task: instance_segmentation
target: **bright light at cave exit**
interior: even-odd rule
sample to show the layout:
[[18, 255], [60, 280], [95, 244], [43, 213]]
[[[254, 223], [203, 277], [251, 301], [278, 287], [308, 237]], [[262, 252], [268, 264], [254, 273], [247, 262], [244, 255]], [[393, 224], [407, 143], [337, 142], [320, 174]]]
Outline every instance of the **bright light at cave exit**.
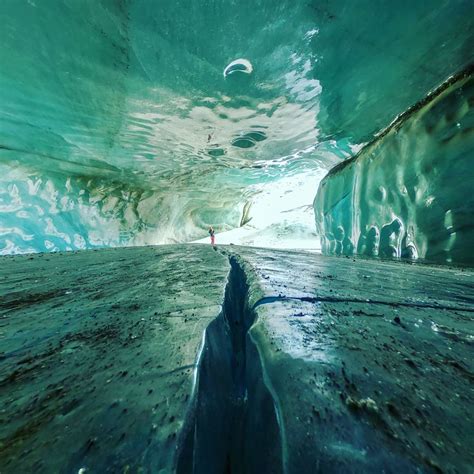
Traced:
[[[313, 203], [315, 192], [326, 172], [325, 170], [314, 170], [292, 176], [288, 176], [269, 183], [254, 185], [251, 190], [255, 192], [252, 199], [246, 222], [242, 227], [218, 234], [216, 243], [278, 248], [302, 248], [316, 251], [320, 251], [320, 245], [315, 230]], [[209, 240], [206, 238], [196, 241], [205, 243]]]

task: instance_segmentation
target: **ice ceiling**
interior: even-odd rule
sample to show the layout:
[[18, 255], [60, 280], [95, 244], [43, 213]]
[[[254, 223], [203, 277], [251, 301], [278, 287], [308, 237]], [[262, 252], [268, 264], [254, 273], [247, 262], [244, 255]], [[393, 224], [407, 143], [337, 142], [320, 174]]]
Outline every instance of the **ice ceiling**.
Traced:
[[0, 253], [7, 253], [185, 241], [204, 236], [209, 224], [221, 231], [239, 226], [243, 219], [252, 217], [252, 203], [264, 188], [302, 174], [313, 180], [353, 151], [454, 72], [466, 66], [472, 59], [474, 6], [470, 1], [411, 2], [259, 0], [246, 1], [218, 0], [3, 0], [0, 4]]

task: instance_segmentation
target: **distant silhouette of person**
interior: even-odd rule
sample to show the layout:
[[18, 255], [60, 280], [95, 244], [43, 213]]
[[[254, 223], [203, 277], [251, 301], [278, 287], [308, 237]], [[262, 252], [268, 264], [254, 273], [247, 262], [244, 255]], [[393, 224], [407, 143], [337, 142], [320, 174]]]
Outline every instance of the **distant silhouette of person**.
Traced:
[[207, 142], [209, 143], [211, 141], [212, 135], [210, 134], [208, 134], [208, 137]]
[[212, 226], [210, 226], [209, 229], [208, 233], [209, 233], [211, 240], [211, 245], [215, 246], [215, 232]]

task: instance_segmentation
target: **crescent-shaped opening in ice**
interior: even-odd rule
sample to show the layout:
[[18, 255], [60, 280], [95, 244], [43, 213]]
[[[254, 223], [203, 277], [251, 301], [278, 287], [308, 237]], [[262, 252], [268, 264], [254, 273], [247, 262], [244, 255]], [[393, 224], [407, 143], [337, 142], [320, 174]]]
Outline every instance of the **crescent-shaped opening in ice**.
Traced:
[[248, 74], [252, 73], [253, 69], [252, 65], [248, 59], [240, 58], [235, 60], [228, 64], [223, 73], [224, 77], [228, 77], [227, 76], [237, 72]]

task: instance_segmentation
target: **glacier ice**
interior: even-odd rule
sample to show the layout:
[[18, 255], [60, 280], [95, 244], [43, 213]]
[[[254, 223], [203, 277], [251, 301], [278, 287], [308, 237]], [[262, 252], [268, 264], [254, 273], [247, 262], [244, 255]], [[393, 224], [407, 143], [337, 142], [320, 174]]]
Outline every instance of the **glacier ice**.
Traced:
[[371, 261], [331, 258], [304, 252], [236, 247], [214, 250], [208, 245], [174, 245], [3, 257], [0, 272], [1, 361], [0, 370], [2, 418], [0, 461], [2, 473], [99, 472], [152, 472], [190, 474], [231, 472], [235, 474], [287, 473], [294, 474], [313, 473], [312, 466], [325, 473], [436, 472], [469, 472], [472, 465], [473, 403], [472, 383], [473, 361], [472, 328], [474, 271], [431, 265], [404, 265], [396, 261]]
[[[0, 397], [2, 428], [0, 435], [0, 472], [21, 472], [245, 472], [463, 472], [473, 465], [469, 443], [473, 438], [472, 348], [473, 270], [444, 265], [414, 265], [388, 259], [428, 259], [443, 263], [473, 263], [473, 94], [474, 2], [467, 0], [377, 2], [341, 0], [1, 0], [0, 13], [0, 254], [55, 252], [2, 257], [0, 268]], [[145, 245], [199, 240], [211, 224], [217, 231], [217, 245]], [[373, 260], [317, 256], [319, 231], [324, 253], [381, 257]], [[286, 248], [281, 250], [220, 245], [233, 244]], [[57, 252], [102, 247], [99, 251]]]
[[324, 253], [349, 255], [356, 253], [371, 256], [415, 259], [420, 257], [441, 262], [473, 263], [474, 224], [471, 213], [474, 208], [473, 186], [474, 112], [474, 80], [472, 67], [450, 79], [422, 101], [403, 114], [353, 158], [338, 165], [323, 179], [314, 202], [316, 222], [322, 241], [322, 248]]
[[0, 3], [0, 172], [0, 253], [22, 252], [190, 241], [205, 236], [208, 224], [223, 232], [238, 227], [255, 185], [280, 182], [281, 178], [328, 170], [347, 157], [392, 120], [454, 72], [465, 68], [471, 60], [474, 26], [473, 2], [458, 0], [432, 5], [402, 1], [376, 5], [372, 2], [283, 0], [190, 2], [138, 0], [111, 2], [107, 0], [66, 1], [6, 0]]

